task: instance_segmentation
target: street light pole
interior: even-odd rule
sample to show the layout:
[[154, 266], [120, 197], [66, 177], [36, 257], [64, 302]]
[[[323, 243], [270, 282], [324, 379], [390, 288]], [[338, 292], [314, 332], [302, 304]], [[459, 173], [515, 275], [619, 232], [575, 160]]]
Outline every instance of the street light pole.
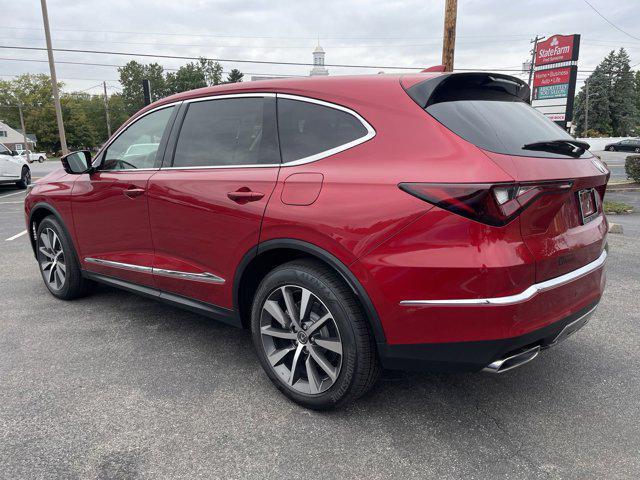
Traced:
[[585, 81], [585, 120], [584, 137], [587, 137], [588, 125], [589, 103], [589, 84], [588, 77]]
[[52, 86], [53, 97], [60, 140], [62, 152], [63, 155], [67, 155], [68, 151], [60, 101], [58, 89], [58, 85], [53, 54], [46, 1], [47, 0], [41, 0], [41, 5], [44, 27], [50, 71]]
[[454, 62], [455, 44], [457, 13], [457, 0], [446, 0], [444, 24], [443, 41], [442, 63], [445, 67], [445, 71], [449, 72], [453, 71]]

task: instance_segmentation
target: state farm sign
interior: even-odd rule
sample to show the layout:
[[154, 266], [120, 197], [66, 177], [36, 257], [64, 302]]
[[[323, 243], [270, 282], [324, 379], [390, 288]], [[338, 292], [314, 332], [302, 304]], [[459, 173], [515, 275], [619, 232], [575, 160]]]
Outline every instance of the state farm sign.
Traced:
[[546, 40], [538, 43], [536, 47], [536, 52], [535, 65], [537, 66], [578, 60], [578, 55], [579, 39], [579, 35], [554, 35]]

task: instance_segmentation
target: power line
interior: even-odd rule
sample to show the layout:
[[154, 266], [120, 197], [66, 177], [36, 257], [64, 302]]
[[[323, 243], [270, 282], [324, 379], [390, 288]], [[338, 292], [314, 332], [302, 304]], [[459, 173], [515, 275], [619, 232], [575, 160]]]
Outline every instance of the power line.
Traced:
[[636, 40], [640, 40], [640, 37], [637, 37], [631, 34], [619, 27], [607, 18], [599, 11], [587, 0], [583, 0], [591, 9], [614, 28], [628, 36]]
[[[128, 56], [151, 58], [175, 59], [184, 60], [197, 60], [204, 58], [211, 61], [222, 62], [277, 65], [298, 66], [313, 66], [313, 63], [299, 62], [268, 61], [264, 60], [231, 59], [199, 57], [158, 54], [108, 51], [56, 48], [52, 50], [59, 52], [99, 54], [109, 55]], [[399, 70], [421, 70], [425, 68], [424, 66], [395, 66], [373, 65], [341, 64], [326, 64], [324, 66], [340, 68], [359, 68], [376, 69]], [[521, 72], [521, 69], [499, 68], [456, 68], [455, 71], [500, 71]], [[42, 51], [47, 49], [40, 47], [10, 46], [0, 45], [0, 49], [6, 49]], [[583, 72], [591, 72], [594, 70], [579, 70]]]

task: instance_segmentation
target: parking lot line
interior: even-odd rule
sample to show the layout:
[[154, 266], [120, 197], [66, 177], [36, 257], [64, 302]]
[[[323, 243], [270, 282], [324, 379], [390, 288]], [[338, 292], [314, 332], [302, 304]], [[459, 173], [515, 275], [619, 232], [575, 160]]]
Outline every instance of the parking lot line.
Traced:
[[23, 230], [23, 231], [6, 239], [5, 241], [11, 241], [16, 239], [26, 234], [27, 232], [27, 230]]
[[20, 192], [16, 192], [5, 195], [0, 196], [0, 199], [16, 195], [20, 194], [24, 194], [26, 192], [22, 191], [18, 191]]
[[22, 204], [25, 202], [23, 201], [8, 201], [6, 202], [0, 202], [0, 205], [9, 204]]

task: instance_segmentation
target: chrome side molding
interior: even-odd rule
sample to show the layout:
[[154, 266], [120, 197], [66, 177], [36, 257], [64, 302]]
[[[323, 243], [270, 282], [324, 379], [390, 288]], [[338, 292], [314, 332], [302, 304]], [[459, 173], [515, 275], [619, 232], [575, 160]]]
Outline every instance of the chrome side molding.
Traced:
[[505, 372], [525, 364], [531, 361], [537, 357], [541, 348], [540, 346], [536, 346], [505, 358], [497, 360], [491, 363], [484, 368], [483, 369], [484, 372], [499, 374]]
[[604, 249], [599, 258], [592, 262], [577, 269], [555, 278], [530, 286], [522, 292], [518, 294], [503, 297], [459, 299], [425, 300], [404, 300], [399, 303], [403, 306], [421, 306], [430, 305], [453, 306], [478, 305], [510, 305], [522, 302], [530, 299], [539, 293], [558, 287], [576, 280], [602, 267], [607, 259], [607, 253]]
[[225, 279], [208, 272], [198, 273], [187, 272], [156, 268], [125, 263], [106, 260], [89, 257], [85, 257], [85, 262], [121, 269], [169, 277], [208, 283], [223, 284], [225, 283]]

